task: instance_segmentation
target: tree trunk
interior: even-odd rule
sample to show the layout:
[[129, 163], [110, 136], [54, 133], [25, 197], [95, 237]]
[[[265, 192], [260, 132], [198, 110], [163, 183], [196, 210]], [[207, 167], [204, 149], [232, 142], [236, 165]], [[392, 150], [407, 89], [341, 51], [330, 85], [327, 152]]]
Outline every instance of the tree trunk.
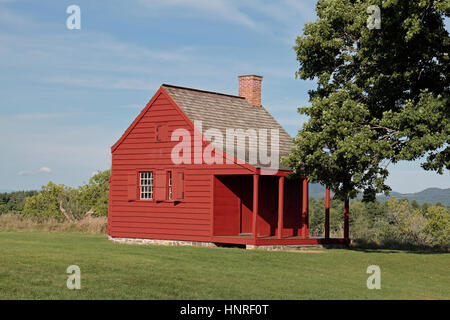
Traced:
[[73, 222], [73, 220], [68, 214], [64, 208], [62, 206], [62, 202], [61, 200], [59, 204], [60, 210], [69, 222]]
[[87, 212], [85, 214], [86, 217], [91, 217], [93, 213], [95, 213], [94, 209], [92, 208]]

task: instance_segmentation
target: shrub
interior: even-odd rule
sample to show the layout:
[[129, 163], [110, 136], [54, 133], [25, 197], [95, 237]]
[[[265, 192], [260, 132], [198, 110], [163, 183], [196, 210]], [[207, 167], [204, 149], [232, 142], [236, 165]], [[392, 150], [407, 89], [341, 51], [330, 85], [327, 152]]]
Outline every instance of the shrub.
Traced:
[[425, 232], [425, 228], [427, 224], [427, 220], [418, 208], [414, 209], [407, 201], [397, 201], [396, 199], [392, 199], [387, 202], [388, 206], [388, 218], [390, 223], [393, 228], [388, 228], [396, 240], [403, 243], [413, 243], [420, 246], [427, 246], [430, 242], [430, 235]]
[[[358, 245], [373, 246], [402, 249], [427, 248], [438, 247], [444, 250], [449, 249], [450, 233], [450, 214], [448, 209], [444, 207], [427, 205], [423, 207], [410, 204], [405, 200], [400, 200], [392, 199], [385, 204], [383, 210], [381, 210], [375, 215], [367, 211], [361, 211], [358, 202], [351, 205], [351, 213], [355, 218], [350, 229], [352, 238]], [[426, 207], [426, 214], [422, 211]]]
[[0, 231], [21, 231], [28, 232], [35, 231], [58, 232], [74, 231], [78, 232], [94, 234], [102, 233], [102, 234], [106, 233], [107, 222], [106, 217], [85, 217], [77, 221], [71, 222], [63, 222], [51, 217], [45, 220], [38, 220], [38, 219], [17, 214], [7, 213], [9, 214], [0, 215]]
[[431, 243], [432, 245], [443, 248], [447, 248], [450, 247], [450, 214], [449, 210], [444, 207], [440, 206], [433, 206], [428, 208], [426, 214], [427, 224], [425, 227], [425, 231], [432, 237]]

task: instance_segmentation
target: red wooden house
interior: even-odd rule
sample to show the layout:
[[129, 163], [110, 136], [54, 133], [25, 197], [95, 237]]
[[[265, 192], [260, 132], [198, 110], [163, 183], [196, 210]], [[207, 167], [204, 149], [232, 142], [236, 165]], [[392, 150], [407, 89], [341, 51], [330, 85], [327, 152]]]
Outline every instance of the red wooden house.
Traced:
[[[261, 104], [261, 76], [239, 76], [239, 96], [230, 95], [163, 84], [139, 115], [112, 148], [112, 167], [107, 232], [111, 238], [170, 240], [193, 242], [241, 244], [259, 246], [348, 243], [348, 211], [345, 220], [345, 238], [332, 240], [329, 236], [328, 215], [326, 210], [325, 238], [310, 238], [308, 230], [308, 183], [306, 179], [293, 179], [289, 177], [291, 171], [280, 163], [280, 158], [288, 155], [293, 145], [292, 139]], [[257, 159], [249, 160], [253, 153], [250, 134], [244, 141], [231, 138], [236, 153], [231, 154], [216, 140], [230, 128], [244, 132], [276, 130], [278, 136], [265, 139], [271, 154], [277, 156], [276, 163]], [[327, 205], [329, 208], [329, 192], [327, 192]], [[209, 153], [210, 159], [203, 156]], [[211, 132], [215, 134], [213, 142]]]

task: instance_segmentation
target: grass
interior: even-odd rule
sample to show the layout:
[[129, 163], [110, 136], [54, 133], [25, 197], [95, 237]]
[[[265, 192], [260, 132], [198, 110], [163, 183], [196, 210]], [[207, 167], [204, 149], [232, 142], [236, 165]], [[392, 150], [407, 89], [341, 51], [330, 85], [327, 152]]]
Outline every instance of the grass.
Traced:
[[[449, 254], [425, 253], [380, 250], [366, 251], [339, 249], [326, 249], [310, 252], [279, 252], [253, 251], [234, 248], [213, 248], [145, 246], [111, 243], [105, 235], [95, 235], [72, 232], [67, 233], [21, 232], [0, 232], [0, 299], [296, 299], [450, 299]], [[366, 286], [366, 268], [373, 264], [381, 266], [381, 290], [368, 290]], [[66, 288], [67, 266], [76, 264], [81, 268], [81, 290], [70, 290]]]

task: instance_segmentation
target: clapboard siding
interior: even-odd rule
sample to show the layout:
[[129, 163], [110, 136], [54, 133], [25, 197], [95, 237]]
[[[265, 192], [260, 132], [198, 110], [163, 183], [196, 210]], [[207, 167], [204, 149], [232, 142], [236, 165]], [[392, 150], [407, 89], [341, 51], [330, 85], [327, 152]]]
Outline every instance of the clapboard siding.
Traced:
[[[192, 160], [201, 154], [194, 151], [194, 138], [192, 124], [167, 95], [163, 90], [159, 90], [141, 114], [130, 127], [118, 143], [112, 149], [112, 169], [110, 190], [111, 196], [108, 218], [109, 224], [109, 234], [115, 237], [146, 238], [200, 241], [209, 241], [211, 236], [212, 190], [212, 175], [218, 171], [239, 174], [250, 174], [249, 170], [240, 165], [234, 164], [219, 164], [215, 165], [197, 164], [183, 164], [179, 166], [173, 164], [171, 157], [172, 148], [179, 142], [169, 140], [174, 130], [185, 129], [191, 136], [191, 150]], [[152, 170], [156, 176], [156, 170], [176, 170], [180, 168], [184, 171], [184, 199], [177, 203], [169, 202], [156, 202], [152, 200], [139, 200], [129, 201], [129, 174], [135, 174], [138, 182], [137, 175], [139, 170]], [[167, 140], [163, 142], [158, 142], [156, 127], [162, 125], [167, 128]], [[203, 142], [202, 150], [208, 144]]]
[[153, 234], [158, 235], [158, 239], [172, 239], [172, 235], [197, 237], [198, 236], [208, 237], [210, 233], [209, 230], [204, 231], [192, 230], [189, 229], [179, 230], [171, 228], [169, 229], [157, 229], [142, 227], [115, 227], [110, 231], [114, 234], [113, 236], [129, 237], [133, 238], [133, 234]]
[[166, 233], [162, 234], [158, 233], [150, 233], [131, 231], [127, 231], [117, 230], [114, 234], [115, 237], [138, 238], [157, 239], [180, 240], [187, 241], [211, 241], [211, 236], [202, 236], [197, 234], [191, 235], [193, 234], [176, 234]]

